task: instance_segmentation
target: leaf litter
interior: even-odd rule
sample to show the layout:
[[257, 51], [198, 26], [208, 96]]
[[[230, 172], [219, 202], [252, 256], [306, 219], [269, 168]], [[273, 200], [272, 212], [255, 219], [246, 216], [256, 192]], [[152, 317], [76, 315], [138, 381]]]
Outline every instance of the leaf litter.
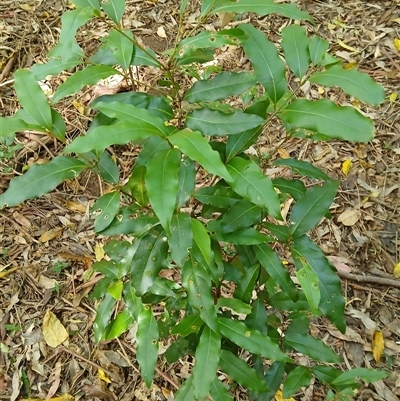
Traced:
[[[388, 0], [326, 2], [302, 0], [295, 3], [313, 15], [318, 24], [307, 27], [309, 33], [316, 32], [329, 41], [333, 54], [343, 60], [345, 68], [358, 68], [383, 84], [387, 92], [387, 101], [377, 110], [353, 101], [336, 88], [322, 90], [314, 84], [300, 88], [307, 99], [329, 98], [340, 104], [350, 103], [375, 120], [376, 138], [368, 144], [326, 143], [295, 141], [286, 143], [277, 149], [279, 157], [293, 157], [313, 162], [331, 176], [343, 182], [331, 210], [332, 220], [325, 220], [312, 234], [341, 275], [347, 302], [346, 312], [348, 328], [344, 336], [326, 321], [315, 320], [312, 333], [334, 347], [348, 366], [391, 367], [392, 374], [388, 379], [364, 387], [359, 397], [388, 401], [397, 400], [400, 395], [400, 361], [398, 301], [399, 255], [399, 210], [400, 110], [398, 96], [400, 90], [399, 35], [400, 8], [396, 2]], [[134, 337], [129, 332], [120, 339], [96, 346], [91, 335], [91, 325], [95, 315], [94, 305], [85, 297], [97, 280], [88, 273], [102, 245], [96, 237], [87, 211], [103, 188], [89, 175], [66, 183], [63, 190], [0, 214], [0, 304], [0, 395], [12, 399], [47, 399], [61, 401], [94, 397], [105, 401], [139, 399], [165, 400], [170, 398], [191, 369], [191, 360], [184, 360], [183, 364], [170, 366], [160, 363], [153, 386], [148, 390], [140, 378], [135, 361]], [[13, 71], [45, 60], [45, 52], [56, 43], [58, 18], [68, 5], [66, 1], [27, 1], [20, 2], [3, 1], [0, 5], [2, 36], [0, 63], [7, 66], [0, 74], [0, 89], [3, 115], [13, 115], [17, 106], [10, 80]], [[140, 2], [128, 0], [126, 29], [131, 29], [139, 40], [162, 52], [173, 43], [177, 2]], [[24, 147], [8, 160], [0, 160], [0, 191], [4, 190], [15, 171], [40, 160], [48, 160], [59, 151], [48, 138], [22, 132], [17, 139]], [[60, 112], [69, 123], [70, 133], [85, 129], [87, 122], [86, 107], [95, 94], [88, 91], [73, 103], [61, 102]], [[246, 62], [232, 46], [221, 51], [215, 63], [232, 70], [246, 70]], [[81, 30], [78, 38], [86, 50], [95, 49], [106, 28], [104, 24], [90, 25]], [[287, 21], [277, 17], [259, 20], [269, 37], [275, 40]], [[320, 400], [326, 390], [316, 381], [295, 399]], [[279, 131], [262, 137], [261, 150], [268, 152], [281, 140]], [[127, 172], [137, 150], [133, 148], [116, 155]], [[139, 78], [154, 85], [159, 76], [150, 68], [139, 68]], [[269, 170], [272, 176], [292, 177], [287, 169], [280, 167]], [[189, 14], [189, 24], [194, 24], [198, 16], [195, 5]], [[211, 21], [209, 28], [214, 24], [236, 24], [227, 15], [223, 21]], [[49, 88], [59, 85], [54, 78], [41, 84]], [[238, 387], [234, 398], [242, 401], [244, 396]], [[112, 383], [99, 379], [100, 369]], [[119, 91], [117, 82], [116, 87], [102, 90]], [[372, 282], [361, 278], [375, 278]]]

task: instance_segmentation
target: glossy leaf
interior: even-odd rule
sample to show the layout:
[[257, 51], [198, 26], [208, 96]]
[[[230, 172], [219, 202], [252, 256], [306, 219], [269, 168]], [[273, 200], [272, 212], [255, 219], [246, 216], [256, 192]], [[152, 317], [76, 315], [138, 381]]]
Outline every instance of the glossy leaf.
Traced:
[[278, 4], [272, 0], [264, 0], [261, 2], [258, 0], [241, 0], [233, 1], [217, 0], [214, 4], [213, 11], [214, 13], [219, 12], [232, 12], [240, 14], [249, 12], [253, 12], [261, 16], [267, 15], [275, 13], [280, 14], [288, 18], [300, 20], [303, 19], [313, 22], [312, 17], [307, 12], [301, 11], [293, 4]]
[[312, 376], [311, 372], [307, 367], [303, 366], [298, 366], [292, 370], [287, 376], [283, 386], [283, 390], [282, 394], [284, 398], [289, 398], [297, 391], [302, 387], [308, 386], [311, 380]]
[[[265, 392], [254, 394], [253, 401], [270, 401], [274, 399], [274, 396], [277, 397], [278, 395], [277, 393], [282, 382], [285, 371], [285, 363], [274, 361], [270, 366], [264, 376], [264, 380], [268, 387], [268, 390]], [[258, 365], [262, 366], [262, 362], [260, 357], [258, 357], [255, 362], [254, 366], [257, 370]], [[258, 371], [259, 375], [263, 375], [264, 369], [259, 366]], [[276, 399], [280, 398], [275, 398]]]
[[140, 312], [138, 316], [138, 327], [136, 336], [137, 346], [136, 357], [140, 367], [141, 374], [148, 388], [150, 388], [153, 378], [158, 356], [158, 344], [159, 336], [157, 323], [154, 317], [152, 310], [150, 306], [145, 306]]
[[188, 300], [191, 307], [198, 311], [202, 319], [214, 332], [219, 333], [219, 327], [217, 322], [216, 311], [214, 304], [214, 300], [212, 296], [210, 277], [202, 265], [195, 261], [191, 255], [189, 257], [182, 269], [182, 284], [188, 294]]
[[384, 88], [373, 80], [368, 74], [352, 69], [344, 69], [341, 65], [336, 64], [329, 67], [324, 71], [314, 73], [309, 79], [309, 81], [330, 87], [339, 86], [345, 93], [358, 99], [366, 103], [377, 106], [385, 100], [385, 92]]
[[288, 294], [293, 301], [297, 301], [298, 297], [298, 292], [291, 278], [289, 273], [276, 253], [269, 245], [265, 244], [260, 244], [253, 247], [259, 261], [263, 267], [267, 272], [286, 294]]
[[129, 312], [134, 318], [136, 320], [137, 320], [140, 312], [143, 308], [143, 304], [141, 298], [137, 295], [135, 290], [133, 286], [132, 286], [130, 282], [126, 282], [124, 285], [123, 292], [124, 301], [126, 305], [126, 308]]
[[218, 299], [217, 308], [227, 308], [233, 311], [238, 314], [249, 314], [252, 310], [251, 306], [238, 299], [232, 298], [222, 298], [222, 297]]
[[145, 166], [139, 165], [140, 166], [135, 165], [127, 184], [128, 188], [129, 188], [132, 195], [137, 203], [142, 206], [147, 206], [149, 202], [145, 180], [147, 170]]
[[233, 206], [240, 198], [230, 187], [219, 185], [208, 187], [204, 187], [197, 190], [192, 196], [199, 201], [204, 204], [211, 205], [217, 208], [227, 209]]
[[108, 293], [106, 293], [100, 303], [96, 309], [96, 316], [93, 325], [94, 338], [96, 343], [102, 340], [105, 333], [105, 329], [108, 324], [111, 317], [116, 300]]
[[112, 51], [113, 55], [118, 63], [125, 70], [129, 68], [134, 51], [133, 35], [131, 31], [127, 29], [122, 33], [117, 30], [113, 29], [108, 32], [107, 42], [109, 47]]
[[178, 324], [172, 328], [171, 333], [172, 334], [178, 334], [185, 337], [191, 334], [196, 333], [197, 333], [204, 323], [201, 318], [200, 315], [187, 315]]
[[293, 208], [290, 217], [292, 223], [291, 230], [292, 237], [298, 237], [304, 234], [316, 226], [324, 215], [328, 212], [329, 208], [335, 197], [340, 182], [335, 180], [330, 180], [320, 186], [316, 186], [309, 188], [303, 198], [298, 201]]
[[192, 375], [184, 382], [176, 393], [174, 399], [176, 401], [196, 401], [194, 394], [193, 379], [193, 375]]
[[234, 297], [240, 299], [245, 303], [250, 303], [250, 302], [255, 285], [259, 275], [260, 266], [257, 264], [253, 265], [255, 266], [251, 266], [245, 269], [245, 271], [243, 275], [240, 279], [234, 293]]
[[263, 128], [264, 127], [260, 126], [249, 130], [247, 130], [237, 135], [230, 135], [228, 138], [226, 148], [226, 160], [229, 161], [235, 156], [239, 154], [250, 147], [254, 143], [255, 143], [262, 132]]
[[72, 3], [73, 3], [79, 8], [91, 7], [92, 8], [100, 12], [100, 5], [99, 0], [73, 0]]
[[296, 271], [296, 275], [309, 304], [311, 312], [318, 316], [318, 309], [321, 298], [321, 295], [319, 287], [319, 281], [318, 277], [309, 264], [303, 262], [303, 267], [299, 270]]
[[229, 318], [218, 318], [219, 327], [222, 334], [233, 342], [249, 352], [262, 356], [269, 359], [281, 361], [290, 362], [290, 358], [282, 351], [280, 349], [277, 343], [273, 342], [269, 337], [256, 330], [249, 329], [243, 322], [237, 320], [233, 320]]
[[280, 208], [280, 203], [278, 195], [274, 189], [270, 178], [264, 175], [256, 164], [250, 160], [246, 160], [235, 156], [227, 165], [227, 168], [233, 179], [228, 182], [235, 192], [256, 205], [263, 209], [266, 209], [270, 215], [278, 219], [282, 219]]
[[177, 266], [181, 267], [184, 263], [192, 246], [193, 242], [192, 227], [192, 223], [191, 219], [189, 215], [185, 213], [178, 213], [172, 217], [171, 225], [170, 227], [171, 233], [168, 237], [168, 241], [171, 249], [171, 255], [173, 260]]
[[165, 150], [170, 149], [170, 145], [167, 140], [161, 137], [157, 136], [150, 136], [145, 142], [142, 147], [141, 151], [135, 162], [135, 166], [147, 166], [148, 161], [152, 159], [160, 150]]
[[79, 173], [88, 168], [85, 163], [76, 159], [63, 156], [57, 156], [46, 164], [36, 164], [29, 169], [24, 175], [13, 178], [10, 183], [8, 188], [4, 193], [0, 195], [0, 208], [16, 206], [26, 200], [38, 197], [48, 193], [58, 186], [64, 180], [75, 178]]
[[247, 315], [244, 322], [249, 328], [258, 330], [266, 336], [268, 328], [268, 317], [266, 308], [263, 301], [259, 297], [252, 302], [251, 307], [251, 313]]
[[244, 199], [235, 203], [223, 216], [220, 227], [221, 231], [225, 233], [232, 232], [242, 228], [248, 227], [260, 221], [261, 217], [261, 208], [248, 201]]
[[305, 28], [295, 24], [292, 24], [282, 29], [282, 46], [285, 56], [286, 62], [293, 73], [299, 78], [303, 78], [308, 69], [310, 61], [309, 50], [308, 48], [309, 42]]
[[238, 111], [233, 113], [227, 114], [217, 110], [203, 109], [199, 109], [191, 112], [187, 117], [186, 123], [189, 128], [194, 131], [199, 130], [203, 135], [214, 136], [234, 135], [258, 126], [264, 123], [264, 119], [256, 115], [248, 114]]
[[51, 109], [46, 96], [31, 72], [23, 69], [19, 69], [14, 74], [15, 84], [14, 82], [14, 87], [17, 93], [19, 102], [20, 102], [26, 112], [41, 126], [51, 131], [52, 125], [52, 118]]
[[118, 25], [119, 25], [125, 10], [125, 0], [101, 0], [101, 5], [103, 9], [110, 19], [111, 19]]
[[309, 50], [311, 61], [314, 65], [317, 65], [321, 62], [329, 47], [329, 42], [326, 40], [316, 35], [314, 35], [310, 38], [309, 43]]
[[223, 371], [232, 379], [236, 382], [245, 387], [251, 390], [258, 392], [267, 391], [267, 386], [264, 381], [260, 378], [255, 370], [249, 367], [247, 363], [232, 353], [222, 349], [220, 359], [220, 366]]
[[179, 185], [178, 190], [176, 197], [177, 208], [184, 206], [189, 200], [195, 188], [196, 178], [196, 171], [194, 162], [189, 157], [183, 156], [181, 160], [178, 176]]
[[369, 383], [378, 381], [383, 379], [389, 376], [389, 372], [372, 369], [363, 368], [359, 367], [359, 368], [352, 369], [342, 373], [336, 378], [332, 382], [333, 385], [346, 385], [354, 383], [356, 379], [361, 378], [364, 382]]
[[134, 319], [126, 309], [118, 314], [114, 320], [110, 323], [106, 329], [106, 334], [105, 332], [104, 340], [110, 340], [119, 337], [123, 333], [130, 328], [130, 326], [134, 323]]
[[65, 62], [59, 59], [53, 58], [47, 62], [43, 64], [39, 64], [37, 63], [32, 66], [30, 71], [33, 75], [37, 81], [45, 79], [48, 75], [52, 76], [57, 75], [63, 71], [69, 70], [83, 63], [83, 61], [78, 59], [73, 59], [69, 61]]
[[186, 92], [185, 97], [187, 101], [192, 103], [217, 101], [218, 100], [227, 98], [227, 97], [241, 94], [257, 83], [254, 73], [245, 72], [241, 73], [227, 72], [222, 72], [211, 79], [198, 81]]
[[207, 231], [203, 224], [199, 220], [191, 218], [192, 233], [193, 239], [196, 244], [206, 263], [210, 265], [211, 259], [211, 241]]
[[137, 212], [137, 208], [123, 207], [119, 212], [110, 225], [110, 226], [101, 233], [102, 235], [111, 236], [126, 234], [132, 235], [133, 236], [140, 237], [147, 233], [152, 228], [156, 225], [159, 224], [159, 220], [155, 217], [140, 216], [138, 217], [132, 216], [133, 213]]
[[136, 45], [135, 44], [133, 55], [131, 62], [131, 65], [138, 66], [142, 65], [159, 67], [162, 65], [161, 64], [159, 60], [158, 62], [157, 55], [154, 50], [148, 47], [144, 48], [143, 49]]
[[198, 162], [202, 166], [209, 172], [217, 175], [225, 179], [229, 179], [231, 178], [226, 168], [222, 162], [218, 152], [213, 150], [206, 138], [203, 137], [200, 132], [196, 131], [192, 132], [188, 130], [182, 130], [175, 134], [169, 136], [168, 140], [183, 153], [193, 160]]
[[193, 63], [197, 63], [201, 64], [214, 60], [214, 50], [210, 49], [198, 49], [194, 51], [189, 53], [189, 54], [179, 58], [176, 64], [179, 66], [193, 64]]
[[216, 376], [215, 378], [210, 389], [210, 395], [212, 399], [212, 400], [225, 401], [234, 401], [234, 400], [225, 386]]
[[309, 334], [305, 335], [302, 333], [293, 332], [293, 331], [290, 332], [286, 331], [284, 339], [285, 343], [292, 347], [299, 352], [312, 358], [317, 361], [320, 361], [330, 363], [341, 363], [341, 357], [329, 347], [323, 343], [323, 341], [313, 337]]
[[62, 84], [58, 87], [52, 98], [52, 103], [56, 103], [65, 97], [74, 94], [78, 92], [82, 89], [87, 85], [94, 85], [100, 80], [116, 74], [120, 74], [119, 71], [111, 67], [104, 65], [90, 65], [84, 69], [76, 72], [72, 75]]
[[330, 177], [320, 169], [314, 166], [308, 161], [300, 160], [292, 158], [286, 159], [278, 159], [272, 164], [277, 165], [281, 165], [290, 167], [294, 171], [299, 173], [300, 175], [312, 178], [327, 181], [325, 180], [330, 180]]
[[109, 226], [117, 214], [119, 209], [120, 199], [120, 195], [119, 190], [115, 192], [110, 192], [106, 194], [99, 197], [96, 201], [92, 208], [92, 212], [96, 215], [94, 224], [95, 232], [97, 233], [101, 232]]
[[171, 289], [171, 280], [168, 280], [161, 277], [156, 277], [153, 284], [151, 286], [148, 290], [147, 292], [150, 294], [158, 295], [164, 297], [174, 297], [176, 296], [175, 292]]
[[11, 117], [0, 117], [0, 139], [12, 137], [16, 132], [20, 131], [29, 130], [33, 128], [30, 124], [21, 119], [17, 117], [17, 113]]
[[173, 213], [175, 209], [176, 199], [176, 195], [179, 187], [178, 176], [180, 165], [180, 160], [181, 156], [178, 149], [161, 150], [148, 162], [146, 177], [146, 186], [150, 203], [155, 213], [160, 220], [161, 224], [166, 231], [170, 233], [170, 224]]
[[143, 295], [154, 283], [161, 269], [167, 265], [167, 258], [168, 244], [165, 232], [158, 227], [153, 228], [148, 234], [136, 241], [140, 241], [132, 260], [130, 275], [131, 284], [135, 289], [137, 295]]
[[204, 31], [196, 35], [186, 38], [179, 43], [176, 57], [181, 58], [186, 57], [194, 53], [198, 49], [216, 48], [220, 47], [224, 45], [239, 45], [245, 37], [242, 30], [237, 28], [226, 30], [221, 30], [215, 33], [208, 31]]
[[195, 358], [195, 364], [193, 368], [193, 378], [194, 394], [197, 400], [204, 400], [208, 394], [216, 376], [219, 363], [221, 348], [221, 337], [207, 326], [205, 326], [200, 338], [199, 343], [196, 349]]
[[264, 33], [250, 24], [243, 24], [239, 26], [249, 37], [244, 41], [243, 46], [246, 54], [250, 60], [257, 77], [257, 79], [264, 87], [266, 92], [273, 103], [276, 104], [282, 97], [287, 90], [287, 86], [285, 76], [285, 66], [283, 62], [280, 58], [276, 46], [268, 40]]
[[333, 101], [326, 99], [314, 101], [303, 99], [297, 99], [290, 104], [281, 112], [277, 115], [286, 123], [292, 124], [298, 128], [302, 128], [326, 135], [332, 138], [358, 142], [364, 142], [372, 140], [374, 131], [373, 121], [365, 117], [353, 107], [347, 106], [337, 106]]
[[306, 192], [306, 188], [303, 182], [299, 180], [293, 179], [287, 179], [280, 177], [272, 180], [274, 188], [276, 188], [282, 193], [286, 193], [290, 195], [293, 199], [297, 201], [304, 196]]
[[320, 311], [324, 313], [336, 326], [341, 332], [344, 332], [346, 325], [344, 317], [344, 308], [345, 302], [341, 290], [341, 281], [335, 269], [324, 255], [321, 249], [306, 236], [303, 236], [295, 239], [291, 247], [292, 255], [299, 270], [302, 266], [302, 260], [305, 260], [312, 268], [320, 280], [321, 299], [319, 307]]

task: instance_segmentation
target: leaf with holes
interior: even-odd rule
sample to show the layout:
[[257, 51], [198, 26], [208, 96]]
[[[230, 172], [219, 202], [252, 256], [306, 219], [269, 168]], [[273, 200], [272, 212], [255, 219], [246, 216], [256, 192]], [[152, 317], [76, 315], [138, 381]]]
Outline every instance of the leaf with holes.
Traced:
[[117, 214], [119, 209], [120, 199], [120, 191], [108, 193], [99, 197], [93, 206], [92, 211], [96, 217], [95, 218], [94, 228], [96, 233], [98, 233], [107, 228], [112, 222], [114, 218]]

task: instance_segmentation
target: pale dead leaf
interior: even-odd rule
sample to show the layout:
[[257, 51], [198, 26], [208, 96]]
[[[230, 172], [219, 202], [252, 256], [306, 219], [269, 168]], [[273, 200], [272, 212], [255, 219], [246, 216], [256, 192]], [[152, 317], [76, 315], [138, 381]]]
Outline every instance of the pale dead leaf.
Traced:
[[52, 384], [46, 396], [45, 401], [49, 401], [57, 391], [61, 381], [60, 374], [61, 376], [61, 368], [62, 364], [58, 361], [56, 364], [55, 370], [51, 373], [50, 378], [49, 376], [48, 384]]
[[111, 391], [106, 387], [105, 383], [100, 381], [99, 383], [94, 384], [90, 385], [86, 385], [82, 388], [87, 397], [95, 397], [101, 400], [106, 401], [114, 401], [115, 397]]
[[49, 346], [54, 348], [60, 345], [68, 339], [68, 333], [62, 324], [55, 315], [55, 314], [48, 310], [45, 315], [43, 319], [42, 331], [45, 341]]
[[359, 209], [347, 209], [338, 216], [337, 221], [341, 223], [345, 226], [352, 226], [357, 223], [361, 216], [361, 213]]
[[380, 362], [384, 350], [385, 344], [383, 334], [381, 331], [375, 331], [373, 335], [372, 348], [372, 353], [375, 361], [378, 363]]
[[31, 224], [29, 220], [24, 216], [16, 211], [13, 214], [13, 218], [22, 226], [25, 228], [29, 229], [31, 228]]
[[56, 287], [57, 285], [57, 281], [54, 279], [47, 277], [41, 274], [39, 280], [38, 285], [41, 287], [45, 289], [52, 289]]
[[39, 241], [43, 243], [59, 237], [62, 233], [63, 232], [63, 228], [54, 228], [47, 231], [40, 236]]
[[349, 312], [350, 315], [361, 320], [365, 327], [371, 334], [376, 330], [377, 326], [377, 324], [364, 313], [360, 311], [353, 309], [352, 308]]
[[337, 270], [340, 271], [349, 273], [352, 271], [351, 267], [346, 264], [347, 260], [348, 259], [340, 257], [334, 256], [329, 256], [327, 257]]
[[103, 244], [99, 243], [96, 243], [94, 251], [95, 251], [95, 257], [97, 262], [101, 261], [104, 257], [105, 256], [105, 252], [103, 248]]
[[167, 36], [163, 26], [159, 26], [161, 27], [158, 27], [157, 31], [157, 35], [162, 38], [167, 38]]
[[358, 333], [348, 326], [347, 325], [345, 334], [341, 333], [340, 331], [333, 327], [331, 327], [327, 328], [328, 332], [333, 336], [342, 340], [352, 342], [363, 344], [365, 343], [361, 336]]

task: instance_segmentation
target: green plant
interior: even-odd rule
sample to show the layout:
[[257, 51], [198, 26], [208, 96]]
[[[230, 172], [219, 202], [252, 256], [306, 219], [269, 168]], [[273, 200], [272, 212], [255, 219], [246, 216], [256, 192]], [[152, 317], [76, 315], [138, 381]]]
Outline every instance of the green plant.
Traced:
[[[261, 155], [256, 142], [261, 134], [268, 135], [272, 122], [281, 121], [286, 131], [285, 142], [292, 139], [368, 141], [373, 138], [374, 124], [354, 107], [342, 107], [327, 99], [313, 100], [299, 98], [299, 89], [306, 81], [326, 86], [338, 86], [347, 94], [372, 105], [379, 105], [384, 99], [384, 90], [366, 74], [342, 68], [340, 61], [328, 53], [328, 42], [317, 36], [308, 37], [305, 28], [294, 23], [282, 29], [283, 62], [276, 46], [255, 26], [248, 23], [215, 32], [201, 31], [202, 22], [217, 12], [268, 14], [278, 13], [289, 18], [313, 22], [311, 17], [291, 4], [276, 4], [269, 0], [203, 0], [198, 25], [185, 37], [178, 28], [177, 44], [160, 59], [152, 49], [141, 47], [129, 30], [124, 30], [120, 23], [125, 7], [124, 0], [72, 0], [77, 9], [64, 13], [59, 43], [49, 52], [50, 61], [15, 73], [15, 88], [22, 107], [13, 117], [1, 119], [0, 134], [6, 136], [24, 129], [38, 130], [66, 145], [64, 152], [45, 165], [34, 165], [23, 175], [12, 180], [8, 189], [0, 198], [0, 207], [10, 207], [53, 190], [59, 183], [90, 169], [114, 188], [98, 198], [93, 206], [96, 233], [110, 237], [125, 235], [125, 240], [110, 240], [104, 249], [109, 259], [96, 262], [92, 268], [105, 275], [91, 295], [99, 301], [93, 330], [96, 341], [116, 338], [137, 321], [137, 359], [146, 385], [151, 385], [158, 356], [158, 341], [173, 336], [175, 340], [164, 356], [171, 363], [188, 353], [196, 357], [192, 374], [176, 394], [175, 400], [204, 400], [209, 393], [213, 400], [230, 400], [229, 390], [216, 376], [217, 368], [249, 390], [250, 400], [271, 400], [283, 382], [283, 397], [289, 397], [316, 377], [329, 388], [326, 400], [352, 398], [354, 391], [360, 387], [359, 377], [368, 382], [386, 377], [386, 372], [359, 368], [344, 372], [331, 365], [342, 361], [333, 349], [309, 334], [310, 319], [325, 316], [341, 331], [345, 331], [344, 304], [340, 281], [334, 269], [321, 250], [307, 235], [328, 212], [340, 183], [307, 162], [294, 159], [280, 159], [273, 164], [288, 167], [313, 184], [306, 187], [301, 179], [268, 178], [263, 172], [270, 163], [270, 155]], [[110, 75], [121, 74], [132, 91], [103, 96], [92, 102], [91, 108], [97, 112], [87, 132], [70, 142], [65, 136], [65, 124], [60, 114], [53, 109], [36, 81], [78, 66], [82, 67], [58, 87], [51, 100], [53, 104]], [[214, 50], [225, 45], [242, 46], [254, 71], [238, 72], [201, 69], [201, 64], [214, 58]], [[108, 23], [110, 30], [96, 54], [88, 59], [75, 40], [77, 29], [93, 17]], [[118, 166], [107, 150], [111, 145], [132, 143], [142, 146], [128, 181], [121, 184]], [[147, 65], [159, 68], [163, 75], [159, 96], [135, 91], [137, 84], [131, 66]], [[290, 252], [299, 285], [295, 285], [277, 250], [283, 248]], [[201, 78], [183, 93], [180, 83], [182, 73]], [[298, 365], [291, 356], [293, 350], [308, 356], [312, 361], [310, 366]], [[290, 196], [294, 201], [287, 223], [282, 218], [281, 205]], [[165, 269], [173, 269], [181, 279], [175, 282], [158, 274]], [[162, 303], [164, 313], [157, 319], [152, 312], [152, 305]], [[287, 74], [298, 81], [297, 90], [288, 90]], [[180, 28], [182, 27], [188, 0], [183, 0], [180, 9]], [[232, 106], [229, 100], [240, 95], [244, 106]], [[248, 362], [238, 357], [241, 349], [251, 354]], [[244, 153], [251, 145], [259, 152], [257, 157]]]

